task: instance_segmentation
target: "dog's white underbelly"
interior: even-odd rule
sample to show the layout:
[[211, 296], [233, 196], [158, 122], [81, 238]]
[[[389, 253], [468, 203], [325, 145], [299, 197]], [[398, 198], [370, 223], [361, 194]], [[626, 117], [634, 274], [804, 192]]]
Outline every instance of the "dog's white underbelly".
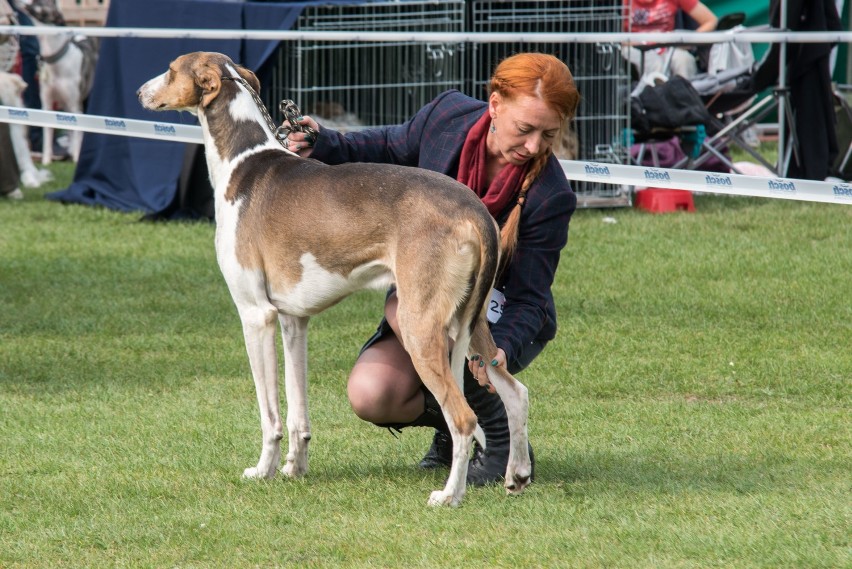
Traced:
[[347, 275], [330, 272], [318, 264], [315, 255], [305, 252], [300, 259], [302, 270], [300, 282], [283, 290], [269, 289], [268, 294], [270, 302], [282, 312], [298, 316], [308, 316], [316, 314], [328, 308], [354, 292], [365, 289], [385, 289], [394, 282], [393, 274], [386, 264], [378, 260], [356, 267]]

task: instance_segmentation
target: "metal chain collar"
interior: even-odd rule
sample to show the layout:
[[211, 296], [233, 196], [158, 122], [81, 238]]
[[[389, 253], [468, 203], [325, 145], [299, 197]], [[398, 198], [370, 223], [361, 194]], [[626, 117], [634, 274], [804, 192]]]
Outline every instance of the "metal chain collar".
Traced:
[[301, 125], [296, 122], [296, 118], [303, 116], [298, 107], [292, 100], [286, 99], [281, 101], [279, 108], [285, 120], [289, 121], [290, 126], [285, 126], [283, 121], [281, 127], [276, 127], [264, 103], [256, 91], [250, 86], [246, 80], [241, 77], [237, 77], [223, 76], [222, 79], [229, 80], [242, 84], [248, 91], [252, 97], [255, 103], [260, 110], [268, 126], [280, 144], [287, 149], [286, 137], [292, 132], [304, 132], [311, 143], [317, 140], [317, 131], [309, 126]]
[[284, 126], [284, 124], [274, 131], [279, 140], [285, 138], [292, 132], [302, 132], [306, 134], [306, 138], [311, 145], [317, 140], [318, 132], [310, 126], [298, 124], [297, 119], [302, 117], [302, 113], [293, 100], [285, 99], [280, 102], [279, 109], [285, 120], [289, 122], [290, 126]]

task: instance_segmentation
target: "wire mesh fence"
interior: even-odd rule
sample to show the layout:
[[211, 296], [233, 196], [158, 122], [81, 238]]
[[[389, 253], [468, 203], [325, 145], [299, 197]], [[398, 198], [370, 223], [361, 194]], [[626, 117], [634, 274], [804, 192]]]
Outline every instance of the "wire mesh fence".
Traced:
[[[326, 126], [346, 130], [404, 122], [420, 108], [446, 89], [458, 89], [477, 98], [485, 98], [488, 79], [496, 64], [506, 56], [522, 51], [536, 51], [553, 54], [568, 64], [583, 99], [577, 116], [554, 151], [561, 158], [613, 163], [629, 163], [623, 141], [629, 125], [628, 106], [630, 75], [626, 61], [619, 54], [617, 45], [598, 43], [482, 43], [460, 44], [412, 42], [339, 42], [302, 40], [282, 43], [268, 70], [264, 99], [275, 112], [280, 99], [294, 99], [304, 112], [315, 117]], [[622, 0], [541, 0], [537, 1], [463, 0], [444, 2], [405, 0], [343, 4], [306, 6], [294, 29], [304, 31], [375, 31], [545, 33], [621, 32], [625, 17]], [[580, 205], [587, 207], [631, 205], [629, 187], [588, 182], [574, 182]]]
[[[282, 44], [274, 61], [269, 84], [268, 100], [276, 102], [283, 98], [294, 99], [304, 112], [320, 118], [323, 123], [343, 130], [403, 122], [442, 91], [462, 87], [462, 46], [419, 42], [327, 42], [301, 40]], [[372, 2], [348, 5], [319, 5], [306, 7], [294, 28], [301, 31], [372, 31], [462, 32], [464, 24], [464, 1], [449, 2]]]

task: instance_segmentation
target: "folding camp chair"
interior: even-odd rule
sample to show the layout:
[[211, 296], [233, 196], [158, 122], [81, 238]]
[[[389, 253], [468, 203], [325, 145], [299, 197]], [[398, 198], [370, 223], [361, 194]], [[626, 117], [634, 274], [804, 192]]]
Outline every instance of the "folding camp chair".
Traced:
[[693, 78], [692, 84], [700, 95], [711, 116], [711, 122], [716, 132], [701, 142], [701, 152], [691, 161], [681, 160], [672, 167], [699, 169], [710, 159], [719, 160], [733, 172], [740, 173], [725, 151], [733, 144], [747, 153], [758, 162], [777, 175], [786, 171], [791, 159], [800, 160], [798, 139], [795, 128], [791, 129], [787, 155], [777, 164], [770, 163], [752, 147], [744, 137], [746, 132], [779, 108], [779, 100], [783, 98], [788, 102], [784, 106], [786, 119], [789, 125], [794, 125], [793, 110], [789, 102], [789, 89], [772, 88], [771, 96], [759, 98], [752, 85], [751, 77], [753, 70], [749, 68], [740, 68], [721, 72], [714, 76], [704, 75]]
[[[715, 134], [726, 126], [706, 111], [706, 97], [719, 95], [733, 89], [731, 81], [750, 70], [750, 66], [743, 66], [732, 72], [718, 72], [714, 69], [696, 77], [703, 80], [702, 89], [687, 89], [680, 85], [676, 86], [679, 94], [668, 99], [656, 115], [648, 113], [651, 125], [644, 125], [639, 121], [632, 121], [634, 146], [631, 153], [637, 163], [658, 166], [672, 166], [682, 168], [691, 168], [695, 160], [708, 149], [702, 149], [706, 136]], [[637, 110], [641, 113], [644, 105], [636, 102], [648, 97], [648, 93], [642, 94], [646, 89], [661, 90], [668, 89], [661, 84], [672, 80], [685, 81], [681, 78], [672, 78], [668, 72], [672, 50], [668, 50], [669, 57], [665, 60], [662, 73], [646, 74], [639, 68], [639, 79], [631, 94], [631, 109], [634, 116]], [[730, 30], [742, 25], [746, 15], [740, 12], [723, 16], [719, 21], [718, 30]], [[682, 156], [675, 159], [674, 163], [663, 163], [660, 158], [661, 150], [668, 151], [673, 139], [677, 139], [679, 150], [683, 151]], [[703, 45], [694, 48], [700, 67], [706, 68], [711, 59], [711, 46]], [[726, 95], [714, 107], [714, 112], [723, 106], [737, 102], [739, 98]], [[713, 149], [722, 155], [724, 164], [730, 162], [724, 155], [724, 149]], [[688, 16], [681, 27], [688, 29], [696, 27], [688, 24]], [[686, 112], [681, 106], [697, 107], [692, 112]], [[748, 55], [751, 56], [751, 47], [746, 45]], [[681, 124], [672, 124], [678, 120], [682, 120]], [[650, 153], [650, 161], [645, 157]], [[709, 156], [701, 162], [707, 162]]]
[[[633, 144], [630, 152], [636, 164], [671, 167], [685, 154], [687, 160], [695, 157], [709, 127], [713, 133], [713, 119], [708, 112], [699, 94], [686, 79], [677, 76], [656, 85], [646, 87], [631, 97], [631, 123]], [[677, 139], [679, 143], [674, 143], [672, 139]], [[650, 160], [645, 159], [650, 154]]]
[[[794, 109], [790, 102], [790, 88], [771, 87], [771, 95], [760, 98], [761, 92], [755, 86], [754, 75], [763, 63], [757, 66], [743, 66], [714, 73], [705, 73], [694, 77], [689, 81], [707, 112], [700, 122], [684, 123], [681, 129], [670, 129], [669, 134], [679, 136], [682, 143], [686, 142], [685, 155], [667, 166], [680, 169], [716, 169], [722, 167], [736, 173], [741, 173], [729, 157], [728, 151], [731, 146], [737, 146], [776, 175], [785, 175], [792, 161], [801, 164], [799, 141], [795, 127]], [[786, 102], [783, 106], [788, 127], [789, 142], [784, 156], [780, 157], [778, 164], [772, 164], [756, 151], [745, 137], [747, 132], [781, 107], [780, 100]], [[764, 68], [761, 80], [766, 81], [768, 73]], [[713, 168], [707, 168], [711, 161], [716, 163]], [[644, 163], [640, 154], [636, 162]], [[702, 125], [706, 136], [700, 136]], [[698, 136], [690, 134], [697, 129]], [[639, 135], [640, 142], [645, 138]]]

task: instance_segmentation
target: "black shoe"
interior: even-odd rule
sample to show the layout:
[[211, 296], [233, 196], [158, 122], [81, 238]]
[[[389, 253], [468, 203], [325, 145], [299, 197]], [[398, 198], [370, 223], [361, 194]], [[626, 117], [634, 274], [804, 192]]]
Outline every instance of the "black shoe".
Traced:
[[440, 430], [435, 430], [432, 444], [427, 452], [419, 463], [419, 468], [424, 469], [435, 469], [452, 466], [452, 459], [453, 444], [450, 434]]
[[[484, 450], [480, 445], [475, 443], [474, 445], [473, 458], [469, 461], [467, 476], [467, 484], [473, 486], [483, 486], [503, 482], [508, 463], [509, 453], [508, 448], [501, 447], [493, 451], [489, 448]], [[531, 471], [530, 482], [534, 481], [535, 467], [535, 457], [530, 443], [529, 450], [531, 462]]]

